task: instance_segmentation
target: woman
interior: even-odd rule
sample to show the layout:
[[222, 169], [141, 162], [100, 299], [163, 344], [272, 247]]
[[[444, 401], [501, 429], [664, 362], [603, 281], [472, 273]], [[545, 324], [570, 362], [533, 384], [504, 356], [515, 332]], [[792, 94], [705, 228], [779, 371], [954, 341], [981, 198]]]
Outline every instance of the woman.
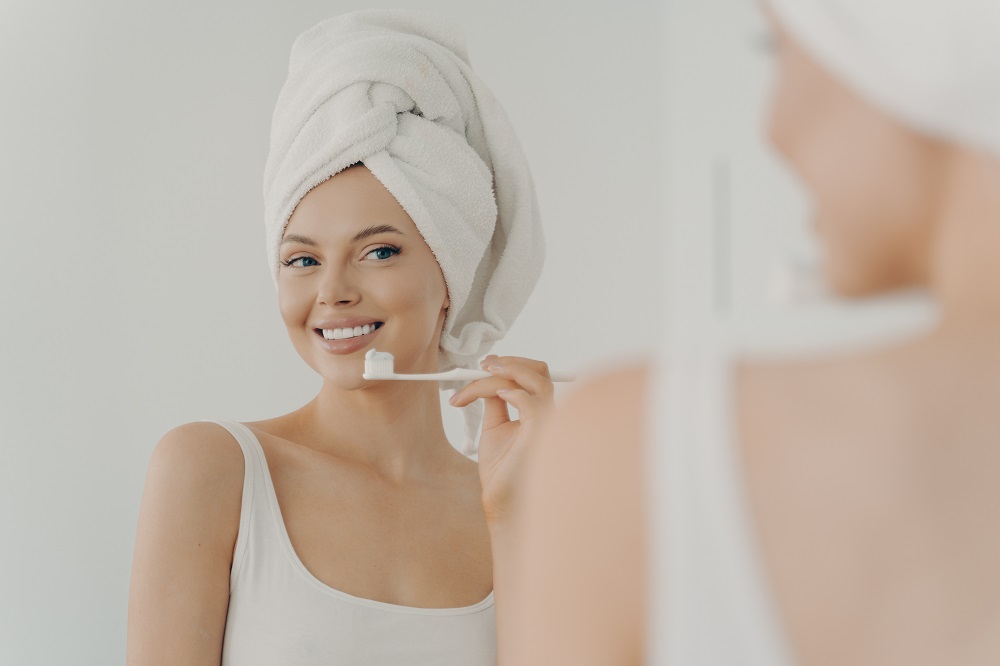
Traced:
[[[165, 434], [153, 453], [140, 514], [129, 606], [129, 664], [494, 664], [497, 658], [494, 598], [505, 604], [509, 558], [508, 519], [513, 476], [525, 440], [551, 402], [552, 388], [545, 364], [522, 358], [487, 356], [482, 366], [493, 375], [457, 390], [450, 403], [462, 408], [484, 399], [486, 413], [472, 411], [467, 425], [482, 426], [478, 464], [454, 449], [445, 437], [436, 383], [362, 380], [366, 351], [392, 352], [396, 373], [432, 372], [473, 364], [508, 329], [538, 278], [542, 255], [537, 205], [527, 164], [503, 112], [469, 66], [457, 28], [420, 13], [366, 10], [330, 19], [302, 34], [293, 47], [288, 77], [275, 110], [265, 184], [267, 247], [282, 317], [296, 351], [323, 379], [315, 399], [286, 415], [244, 424], [228, 420], [185, 424]], [[507, 403], [519, 409], [520, 421], [510, 421]]]
[[524, 550], [516, 556], [515, 664], [622, 664], [639, 662], [681, 664], [1000, 664], [1000, 409], [1000, 262], [1000, 50], [1000, 5], [990, 0], [875, 2], [859, 0], [772, 0], [766, 4], [777, 36], [778, 77], [769, 118], [769, 137], [810, 191], [829, 284], [843, 297], [861, 297], [919, 284], [935, 298], [940, 317], [930, 329], [886, 345], [807, 358], [754, 358], [722, 339], [676, 352], [658, 370], [631, 369], [581, 388], [546, 428], [526, 480]]

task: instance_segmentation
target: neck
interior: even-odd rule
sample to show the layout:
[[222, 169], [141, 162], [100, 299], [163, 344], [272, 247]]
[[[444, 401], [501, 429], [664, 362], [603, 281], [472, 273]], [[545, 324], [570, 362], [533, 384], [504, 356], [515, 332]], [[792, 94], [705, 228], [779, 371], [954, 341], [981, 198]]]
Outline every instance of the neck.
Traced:
[[[461, 456], [447, 440], [443, 426], [438, 384], [434, 382], [412, 381], [380, 381], [362, 389], [343, 390], [324, 382], [319, 394], [299, 411], [298, 417], [301, 428], [314, 436], [308, 438], [321, 449], [368, 467], [381, 476], [394, 481], [429, 477]], [[325, 433], [336, 433], [334, 440], [322, 438]]]
[[931, 263], [929, 288], [939, 307], [940, 317], [938, 329], [943, 333], [952, 331], [962, 336], [981, 334], [1000, 342], [1000, 159], [959, 149], [951, 158], [952, 162], [944, 193], [937, 241]]

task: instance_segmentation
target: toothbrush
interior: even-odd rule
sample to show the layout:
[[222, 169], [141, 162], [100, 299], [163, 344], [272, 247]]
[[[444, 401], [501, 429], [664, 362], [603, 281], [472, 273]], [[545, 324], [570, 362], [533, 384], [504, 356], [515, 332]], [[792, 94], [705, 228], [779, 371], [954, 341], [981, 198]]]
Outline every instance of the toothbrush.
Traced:
[[[425, 374], [398, 374], [394, 372], [394, 358], [392, 354], [371, 349], [365, 354], [365, 365], [363, 378], [367, 380], [410, 380], [443, 381], [450, 380], [469, 381], [493, 377], [491, 373], [481, 370], [458, 368], [445, 372]], [[561, 372], [554, 372], [549, 375], [553, 382], [573, 382], [576, 378], [573, 373]]]

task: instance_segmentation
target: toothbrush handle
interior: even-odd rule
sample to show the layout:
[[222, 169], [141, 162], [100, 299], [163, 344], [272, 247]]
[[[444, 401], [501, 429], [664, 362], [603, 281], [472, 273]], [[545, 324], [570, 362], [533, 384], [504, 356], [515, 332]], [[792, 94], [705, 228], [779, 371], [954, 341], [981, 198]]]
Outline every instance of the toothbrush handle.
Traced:
[[[396, 375], [392, 378], [399, 380], [415, 380], [444, 381], [452, 380], [463, 381], [471, 381], [492, 377], [490, 373], [482, 370], [478, 370], [461, 368], [457, 368], [443, 373], [419, 374], [402, 374]], [[571, 382], [576, 380], [576, 374], [568, 372], [553, 372], [549, 374], [553, 382]]]
[[[492, 375], [486, 371], [460, 368], [454, 369], [446, 373], [441, 373], [442, 378], [466, 381], [471, 381], [491, 377]], [[550, 378], [552, 382], [572, 382], [576, 380], [576, 374], [568, 372], [550, 372]]]

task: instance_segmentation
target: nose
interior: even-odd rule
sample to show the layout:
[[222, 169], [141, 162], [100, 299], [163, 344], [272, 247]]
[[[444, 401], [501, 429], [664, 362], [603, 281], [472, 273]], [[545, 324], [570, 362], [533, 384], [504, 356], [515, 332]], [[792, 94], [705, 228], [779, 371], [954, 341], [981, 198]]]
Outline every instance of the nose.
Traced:
[[360, 301], [360, 291], [357, 287], [355, 277], [349, 267], [328, 267], [322, 278], [318, 289], [317, 300], [319, 304], [334, 306], [352, 305]]

